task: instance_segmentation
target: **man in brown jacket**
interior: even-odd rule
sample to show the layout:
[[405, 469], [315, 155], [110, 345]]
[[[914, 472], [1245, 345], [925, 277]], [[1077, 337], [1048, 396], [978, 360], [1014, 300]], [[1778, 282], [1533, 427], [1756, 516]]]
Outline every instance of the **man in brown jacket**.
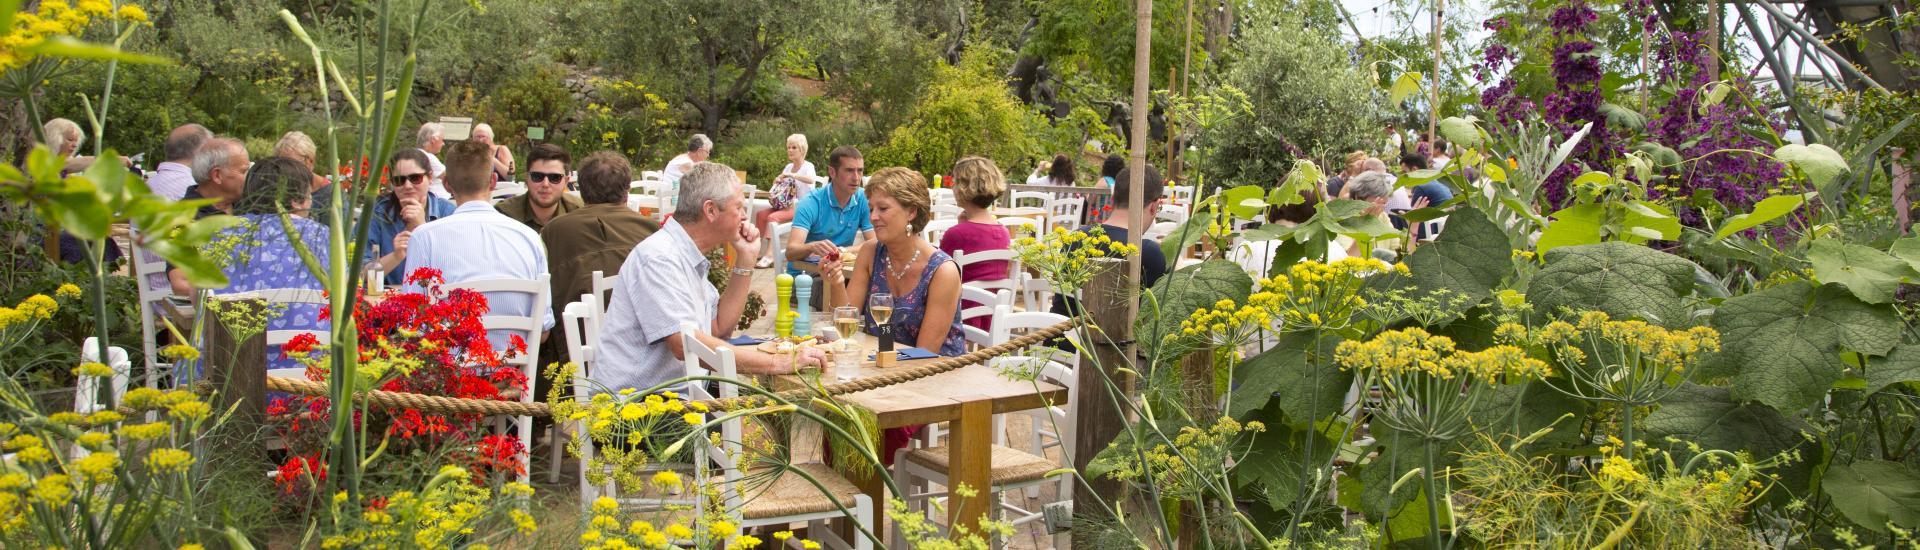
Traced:
[[[580, 194], [585, 206], [552, 219], [540, 232], [548, 252], [555, 313], [561, 312], [566, 304], [579, 300], [582, 295], [592, 291], [592, 273], [598, 270], [606, 276], [615, 276], [630, 252], [636, 245], [659, 229], [657, 223], [628, 208], [626, 202], [632, 178], [630, 164], [626, 158], [612, 151], [600, 151], [588, 156], [578, 168]], [[540, 357], [566, 361], [564, 338], [550, 338], [548, 342], [559, 344], [543, 352]], [[599, 296], [600, 307], [606, 308], [608, 296]]]

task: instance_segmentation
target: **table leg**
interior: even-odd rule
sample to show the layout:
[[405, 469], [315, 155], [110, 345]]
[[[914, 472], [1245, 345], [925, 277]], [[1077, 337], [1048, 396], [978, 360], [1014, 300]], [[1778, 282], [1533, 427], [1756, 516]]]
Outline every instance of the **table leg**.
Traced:
[[990, 484], [992, 445], [994, 440], [992, 432], [992, 401], [983, 397], [978, 399], [960, 398], [959, 415], [951, 424], [948, 447], [949, 455], [949, 492], [964, 484], [978, 494], [966, 498], [954, 493], [949, 499], [949, 525], [957, 527], [949, 531], [957, 537], [963, 530], [969, 533], [979, 533], [981, 519], [993, 510], [993, 497]]

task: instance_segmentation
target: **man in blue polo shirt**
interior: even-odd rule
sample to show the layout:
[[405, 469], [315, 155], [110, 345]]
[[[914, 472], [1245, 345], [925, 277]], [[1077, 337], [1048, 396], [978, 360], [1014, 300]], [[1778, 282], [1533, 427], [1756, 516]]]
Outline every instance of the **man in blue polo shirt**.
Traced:
[[850, 145], [833, 149], [829, 156], [829, 186], [816, 190], [801, 200], [796, 207], [786, 247], [789, 274], [796, 275], [802, 273], [793, 265], [796, 261], [817, 262], [820, 257], [838, 254], [840, 248], [853, 245], [857, 236], [872, 239], [873, 231], [866, 197], [861, 191], [864, 175], [864, 160], [860, 151]]

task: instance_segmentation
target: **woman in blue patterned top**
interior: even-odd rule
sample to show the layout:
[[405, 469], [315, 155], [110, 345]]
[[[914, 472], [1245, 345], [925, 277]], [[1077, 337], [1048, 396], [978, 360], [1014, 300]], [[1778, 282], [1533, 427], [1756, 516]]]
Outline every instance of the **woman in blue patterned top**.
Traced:
[[[242, 195], [236, 202], [234, 212], [246, 222], [223, 230], [214, 242], [230, 245], [229, 263], [224, 270], [230, 282], [226, 288], [215, 290], [216, 295], [282, 289], [324, 290], [324, 284], [315, 277], [294, 247], [288, 231], [289, 225], [324, 271], [329, 266], [329, 227], [306, 218], [311, 199], [308, 190], [312, 180], [312, 171], [299, 161], [287, 158], [274, 158], [258, 162], [249, 170]], [[321, 305], [313, 304], [293, 304], [280, 311], [272, 313], [265, 329], [326, 331], [329, 324], [319, 319]], [[299, 366], [291, 361], [280, 359], [278, 349], [268, 349], [269, 368], [286, 368]], [[283, 222], [279, 215], [282, 211], [289, 215]]]
[[[964, 340], [959, 311], [961, 275], [949, 256], [930, 243], [920, 234], [931, 217], [931, 201], [924, 177], [907, 168], [893, 167], [874, 173], [866, 188], [875, 238], [864, 243], [858, 254], [853, 277], [843, 290], [837, 277], [826, 277], [833, 296], [842, 298], [842, 304], [865, 308], [869, 294], [888, 293], [894, 296], [894, 309], [889, 322], [895, 341], [947, 356], [964, 354]], [[838, 273], [840, 262], [837, 258], [821, 264], [822, 273]], [[869, 312], [866, 322], [871, 333], [874, 325]]]

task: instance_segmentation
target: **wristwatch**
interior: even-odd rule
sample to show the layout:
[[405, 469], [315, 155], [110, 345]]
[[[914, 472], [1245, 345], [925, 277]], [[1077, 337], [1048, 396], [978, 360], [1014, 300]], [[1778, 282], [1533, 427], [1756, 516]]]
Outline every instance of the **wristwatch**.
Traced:
[[751, 276], [754, 270], [747, 268], [743, 268], [735, 267], [730, 270], [732, 275], [737, 276]]

